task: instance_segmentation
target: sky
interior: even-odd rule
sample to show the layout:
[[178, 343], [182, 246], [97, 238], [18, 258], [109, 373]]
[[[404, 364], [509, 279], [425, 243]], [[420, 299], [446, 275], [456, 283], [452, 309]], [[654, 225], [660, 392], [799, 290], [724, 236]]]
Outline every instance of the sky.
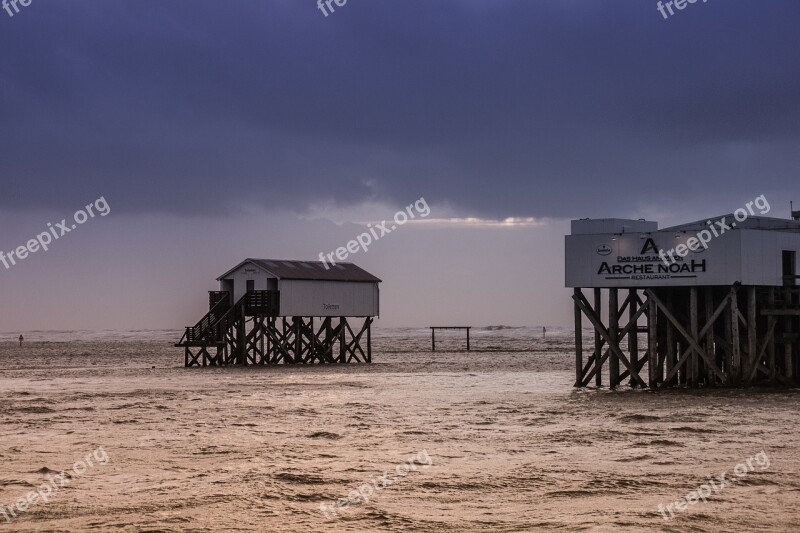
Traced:
[[404, 225], [349, 259], [382, 279], [380, 326], [473, 325], [570, 325], [572, 308], [564, 282], [563, 239], [572, 218], [643, 217], [667, 225], [733, 211], [763, 193], [777, 216], [788, 216], [790, 199], [800, 203], [800, 34], [797, 30], [800, 4], [793, 0], [695, 2], [665, 18], [654, 0], [350, 0], [323, 13], [314, 0], [36, 1], [0, 15], [0, 250], [9, 252], [101, 197], [110, 208], [7, 269], [0, 263], [0, 333], [44, 329], [161, 329], [192, 325], [206, 311], [206, 291], [216, 289], [216, 277], [246, 257], [314, 260], [355, 238], [369, 223], [387, 219], [422, 197], [430, 207], [428, 218]]

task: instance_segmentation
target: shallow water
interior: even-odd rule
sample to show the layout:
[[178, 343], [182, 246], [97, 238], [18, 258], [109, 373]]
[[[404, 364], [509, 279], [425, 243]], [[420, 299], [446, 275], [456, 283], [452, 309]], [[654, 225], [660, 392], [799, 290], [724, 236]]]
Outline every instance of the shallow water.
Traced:
[[[428, 329], [379, 330], [374, 334], [373, 365], [182, 369], [183, 352], [163, 340], [144, 342], [139, 338], [176, 339], [174, 332], [107, 333], [82, 342], [77, 332], [30, 333], [23, 349], [9, 342], [0, 343], [0, 465], [0, 504], [7, 509], [58, 471], [63, 471], [101, 446], [110, 460], [96, 463], [7, 524], [0, 513], [0, 531], [322, 531], [550, 531], [640, 531], [797, 531], [800, 496], [799, 391], [575, 391], [571, 335], [555, 329], [542, 341], [540, 329], [473, 329], [473, 352], [430, 352]], [[725, 471], [732, 478], [734, 467], [764, 450], [769, 467], [754, 466], [745, 476], [665, 521], [657, 505], [672, 503]], [[386, 472], [395, 477], [396, 467], [424, 452], [430, 461], [362, 500], [327, 518], [320, 509]], [[462, 346], [461, 334], [437, 334], [437, 346], [444, 349]]]

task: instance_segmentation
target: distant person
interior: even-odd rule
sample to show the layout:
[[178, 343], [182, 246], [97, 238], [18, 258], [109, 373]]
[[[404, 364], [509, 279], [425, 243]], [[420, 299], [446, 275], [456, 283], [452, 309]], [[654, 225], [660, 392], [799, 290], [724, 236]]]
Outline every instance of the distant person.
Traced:
[[20, 333], [19, 339], [19, 343], [20, 347], [22, 346], [24, 339], [23, 335], [21, 334]]
[[542, 336], [543, 340], [546, 336], [546, 327], [543, 326], [543, 331]]

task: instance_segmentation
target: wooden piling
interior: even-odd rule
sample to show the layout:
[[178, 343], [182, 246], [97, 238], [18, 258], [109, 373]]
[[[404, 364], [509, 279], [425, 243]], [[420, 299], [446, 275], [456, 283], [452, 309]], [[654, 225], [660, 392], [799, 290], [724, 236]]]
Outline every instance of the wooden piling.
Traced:
[[[698, 322], [698, 291], [697, 287], [690, 287], [689, 291], [690, 323], [690, 334], [695, 341], [699, 343], [698, 334], [699, 329]], [[699, 355], [696, 350], [692, 350], [690, 358], [689, 379], [691, 386], [696, 387], [699, 385]]]
[[[618, 347], [619, 321], [619, 312], [618, 289], [612, 287], [609, 291], [608, 315], [610, 344]], [[619, 382], [620, 369], [619, 371], [620, 360], [612, 350], [609, 360], [609, 385], [612, 389], [616, 388]]]
[[[583, 342], [582, 335], [582, 313], [576, 301], [573, 303], [574, 309], [575, 341], [575, 354], [576, 378], [575, 387], [582, 387], [583, 377]], [[574, 294], [576, 298], [583, 293], [580, 288], [574, 288]]]
[[730, 337], [728, 340], [731, 345], [731, 352], [730, 371], [729, 375], [731, 384], [737, 386], [740, 384], [741, 374], [741, 350], [739, 328], [739, 313], [737, 292], [736, 287], [732, 287], [730, 301], [730, 318], [731, 324]]
[[[634, 322], [633, 327], [628, 334], [628, 346], [630, 355], [631, 363], [635, 368], [639, 368], [639, 359], [638, 336], [639, 331], [637, 313], [639, 301], [638, 292], [636, 289], [629, 289], [628, 299], [629, 303], [628, 309], [629, 313], [628, 317], [629, 323]], [[630, 382], [631, 386], [635, 386], [635, 381], [631, 375]]]
[[[599, 331], [595, 327], [595, 348], [594, 352], [595, 362], [595, 384], [598, 388], [602, 386], [602, 344], [603, 346], [602, 338]], [[594, 288], [594, 311], [597, 316], [601, 316], [602, 308], [602, 302], [601, 298], [602, 294], [600, 288]]]
[[658, 375], [658, 353], [657, 349], [658, 333], [657, 304], [649, 297], [646, 302], [648, 307], [648, 312], [647, 316], [648, 324], [648, 362], [649, 384], [649, 388], [656, 388], [659, 382]]

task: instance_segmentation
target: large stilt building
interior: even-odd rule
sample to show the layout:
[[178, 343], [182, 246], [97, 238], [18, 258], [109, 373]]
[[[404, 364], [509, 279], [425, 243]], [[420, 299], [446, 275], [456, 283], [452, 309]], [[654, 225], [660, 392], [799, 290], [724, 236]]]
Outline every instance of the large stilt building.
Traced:
[[340, 263], [330, 266], [316, 262], [256, 259], [246, 259], [219, 277], [220, 290], [209, 292], [209, 312], [195, 325], [187, 328], [176, 346], [184, 348], [186, 366], [257, 365], [276, 364], [371, 362], [371, 323], [379, 313], [379, 279], [351, 263]]
[[[576, 387], [603, 386], [614, 388], [624, 384], [643, 387], [737, 387], [754, 385], [797, 386], [800, 345], [800, 296], [797, 285], [797, 257], [800, 252], [800, 221], [750, 216], [740, 210], [733, 214], [659, 230], [655, 221], [610, 219], [572, 221], [571, 235], [566, 236], [566, 286], [574, 289]], [[581, 333], [585, 324], [592, 326], [594, 337], [586, 340]]]

